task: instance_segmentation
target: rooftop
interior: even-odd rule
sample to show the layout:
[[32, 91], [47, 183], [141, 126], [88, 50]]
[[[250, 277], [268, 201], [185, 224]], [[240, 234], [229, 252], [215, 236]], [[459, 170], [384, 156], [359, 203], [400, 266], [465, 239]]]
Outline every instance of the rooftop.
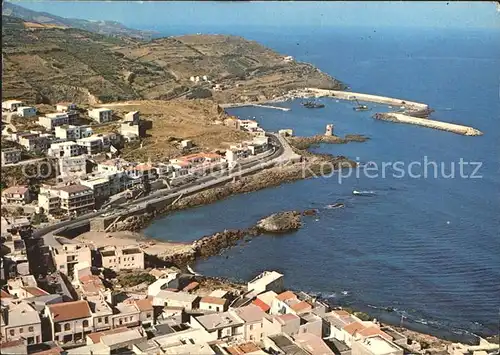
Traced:
[[10, 304], [8, 312], [8, 317], [6, 321], [4, 319], [4, 323], [8, 324], [9, 327], [14, 327], [32, 324], [40, 323], [40, 317], [37, 311], [30, 305], [26, 302], [21, 302], [17, 304]]
[[253, 283], [259, 281], [267, 282], [268, 283], [283, 277], [283, 275], [275, 271], [264, 271], [249, 282], [249, 283]]
[[291, 322], [298, 319], [299, 321], [300, 319], [297, 315], [289, 313], [287, 314], [280, 315], [275, 317], [275, 319], [283, 325], [287, 323]]
[[363, 341], [358, 341], [358, 343], [368, 350], [371, 354], [378, 355], [392, 354], [396, 351], [403, 351], [400, 347], [378, 335], [364, 339]]
[[344, 327], [343, 330], [347, 332], [348, 334], [353, 335], [356, 333], [360, 332], [361, 330], [365, 329], [365, 326], [362, 324], [358, 322], [354, 322], [356, 323], [352, 323]]
[[291, 309], [298, 313], [313, 309], [312, 308], [312, 306], [308, 303], [304, 301], [301, 301], [290, 305]]
[[129, 330], [127, 327], [120, 327], [122, 328], [117, 328], [115, 329], [98, 332], [91, 333], [87, 335], [92, 341], [95, 344], [100, 343], [103, 336], [108, 335], [114, 334], [123, 333]]
[[197, 295], [193, 295], [185, 292], [174, 292], [165, 290], [161, 290], [156, 296], [155, 298], [171, 300], [193, 303], [198, 297]]
[[222, 313], [217, 313], [196, 317], [196, 319], [203, 327], [209, 331], [223, 328], [231, 326], [239, 326], [244, 324], [229, 312], [224, 312]]
[[27, 286], [22, 288], [24, 289], [24, 290], [33, 296], [37, 297], [38, 296], [44, 296], [49, 294], [49, 293], [38, 287]]
[[246, 306], [234, 309], [234, 312], [242, 319], [247, 323], [255, 322], [260, 321], [264, 318], [266, 314], [259, 306], [252, 304]]
[[201, 302], [206, 303], [208, 303], [220, 305], [225, 305], [227, 301], [227, 300], [222, 298], [209, 296], [205, 296], [200, 299], [200, 304]]
[[146, 340], [146, 337], [141, 333], [139, 329], [128, 329], [125, 331], [111, 334], [107, 334], [101, 337], [101, 343], [111, 346], [120, 344], [125, 343], [129, 345], [130, 341]]
[[295, 299], [298, 297], [291, 291], [286, 291], [282, 293], [281, 293], [276, 297], [278, 300], [283, 301], [290, 299]]
[[334, 353], [321, 338], [316, 335], [309, 333], [303, 333], [295, 335], [294, 338], [295, 342], [307, 351], [311, 353], [311, 354], [334, 355]]
[[58, 190], [63, 191], [69, 193], [88, 192], [92, 192], [92, 189], [86, 186], [79, 184], [73, 184], [75, 185], [71, 185], [58, 187]]
[[24, 186], [12, 186], [2, 191], [2, 194], [24, 194], [28, 191], [28, 187]]
[[302, 349], [290, 339], [286, 336], [282, 334], [277, 334], [279, 335], [273, 335], [268, 337], [281, 349], [282, 349], [285, 354], [302, 355], [308, 355], [310, 354]]
[[263, 312], [266, 312], [270, 310], [270, 306], [268, 305], [260, 299], [258, 298], [257, 298], [251, 303], [253, 304], [259, 307], [260, 307]]
[[152, 300], [152, 297], [149, 297], [144, 299], [138, 300], [136, 300], [135, 303], [137, 307], [141, 312], [154, 310], [153, 309]]
[[58, 322], [70, 320], [91, 317], [91, 313], [90, 308], [87, 301], [79, 300], [80, 301], [66, 302], [58, 304], [49, 305], [47, 306], [51, 315], [55, 322]]
[[229, 347], [226, 350], [232, 355], [240, 355], [250, 353], [257, 352], [261, 350], [255, 343], [249, 342]]

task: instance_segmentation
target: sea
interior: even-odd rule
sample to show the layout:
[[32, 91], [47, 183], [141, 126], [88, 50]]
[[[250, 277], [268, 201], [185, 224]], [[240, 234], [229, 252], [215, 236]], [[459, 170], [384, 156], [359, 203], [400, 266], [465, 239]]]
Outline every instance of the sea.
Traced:
[[[263, 128], [274, 131], [290, 127], [296, 135], [323, 134], [326, 124], [333, 124], [336, 135], [363, 134], [370, 138], [367, 142], [338, 145], [324, 144], [312, 147], [312, 151], [345, 156], [363, 163], [371, 162], [371, 171], [352, 171], [350, 177], [337, 174], [313, 178], [228, 198], [216, 203], [179, 212], [156, 220], [143, 231], [153, 238], [176, 241], [191, 241], [224, 229], [249, 227], [265, 216], [278, 211], [317, 208], [318, 216], [304, 217], [304, 226], [296, 232], [277, 236], [263, 236], [225, 251], [221, 255], [197, 262], [193, 268], [202, 274], [246, 282], [264, 270], [275, 270], [284, 273], [287, 288], [313, 293], [334, 304], [352, 307], [383, 321], [455, 340], [470, 341], [477, 335], [488, 336], [497, 334], [500, 318], [500, 51], [498, 30], [389, 28], [255, 28], [218, 26], [220, 28], [164, 28], [162, 36], [198, 32], [240, 35], [301, 61], [308, 62], [347, 84], [352, 91], [390, 96], [429, 104], [434, 109], [431, 118], [472, 126], [482, 131], [484, 136], [469, 137], [432, 129], [373, 120], [372, 115], [376, 112], [398, 109], [368, 102], [371, 111], [355, 112], [351, 102], [323, 98], [324, 109], [305, 109], [300, 99], [276, 104], [292, 109], [288, 112], [252, 107], [228, 109], [229, 114], [257, 120]], [[328, 208], [341, 201], [345, 208]], [[356, 196], [353, 190], [365, 192]]]

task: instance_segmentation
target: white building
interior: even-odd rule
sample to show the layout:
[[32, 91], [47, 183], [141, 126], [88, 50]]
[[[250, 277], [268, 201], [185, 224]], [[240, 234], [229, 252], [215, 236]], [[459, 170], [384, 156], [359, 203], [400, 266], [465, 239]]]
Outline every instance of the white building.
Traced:
[[284, 288], [284, 276], [276, 271], [265, 271], [259, 275], [252, 280], [248, 282], [247, 287], [249, 291], [253, 291], [258, 294], [268, 291], [273, 291], [277, 293], [283, 292]]
[[12, 112], [16, 111], [18, 107], [20, 107], [24, 105], [25, 104], [21, 101], [17, 100], [8, 100], [2, 102], [2, 110], [6, 110]]
[[38, 118], [38, 124], [44, 127], [49, 131], [53, 131], [57, 126], [67, 125], [69, 122], [69, 117], [67, 113], [51, 113], [45, 115]]
[[67, 214], [79, 214], [87, 212], [94, 209], [94, 204], [95, 204], [93, 191], [89, 188], [80, 184], [74, 184], [76, 185], [56, 186], [50, 188], [50, 191], [55, 194], [60, 198], [60, 206], [61, 210]]
[[77, 105], [74, 103], [65, 102], [61, 102], [56, 105], [56, 110], [59, 112], [66, 112], [70, 111], [75, 110], [77, 109]]
[[210, 334], [212, 340], [219, 340], [231, 338], [240, 340], [244, 340], [244, 329], [243, 331], [244, 322], [242, 319], [236, 316], [229, 311], [226, 312], [216, 313], [195, 317], [190, 317], [190, 325], [194, 328], [199, 329], [203, 329]]
[[84, 153], [90, 155], [94, 155], [102, 152], [103, 150], [103, 141], [101, 137], [91, 136], [92, 137], [81, 138], [76, 141], [79, 146], [83, 149]]
[[174, 292], [166, 290], [161, 290], [154, 296], [153, 301], [153, 306], [172, 307], [181, 307], [187, 310], [192, 310], [195, 306], [199, 296], [183, 292]]
[[352, 344], [351, 354], [354, 355], [403, 355], [404, 352], [402, 348], [390, 341], [385, 339], [379, 335], [375, 335], [367, 338], [354, 341]]
[[141, 269], [143, 270], [145, 266], [144, 261], [144, 252], [139, 248], [135, 246], [121, 247], [109, 246], [98, 250], [101, 255], [102, 267], [111, 269], [115, 271], [126, 270]]
[[38, 197], [38, 207], [43, 209], [44, 213], [48, 214], [53, 215], [57, 213], [61, 210], [61, 204], [60, 200], [59, 193], [52, 190], [51, 187], [41, 185], [40, 190]]
[[59, 168], [59, 172], [60, 176], [64, 178], [72, 176], [82, 176], [86, 175], [86, 169], [87, 161], [86, 156], [82, 155], [77, 156], [63, 156], [58, 159]]
[[248, 130], [254, 128], [258, 128], [259, 126], [258, 122], [254, 120], [239, 120], [240, 126], [242, 128], [244, 128]]
[[92, 127], [86, 126], [81, 126], [70, 125], [66, 126], [57, 126], [55, 129], [55, 135], [57, 138], [74, 141], [83, 138], [90, 137], [93, 133]]
[[26, 345], [38, 344], [42, 342], [41, 320], [37, 311], [26, 302], [20, 302], [18, 303], [11, 303], [7, 309], [2, 309], [1, 319], [2, 317], [1, 330], [1, 334], [2, 342], [8, 342], [22, 339]]
[[53, 143], [51, 144], [47, 154], [49, 156], [58, 158], [61, 157], [73, 157], [81, 155], [82, 151], [81, 146], [76, 143], [72, 141], [67, 141], [69, 142]]
[[37, 112], [36, 108], [29, 106], [20, 106], [19, 108], [18, 106], [16, 113], [17, 111], [18, 116], [23, 117], [30, 117], [35, 116]]
[[105, 123], [111, 121], [113, 112], [111, 109], [103, 108], [98, 108], [90, 110], [88, 112], [89, 117], [95, 120], [96, 122], [101, 123]]

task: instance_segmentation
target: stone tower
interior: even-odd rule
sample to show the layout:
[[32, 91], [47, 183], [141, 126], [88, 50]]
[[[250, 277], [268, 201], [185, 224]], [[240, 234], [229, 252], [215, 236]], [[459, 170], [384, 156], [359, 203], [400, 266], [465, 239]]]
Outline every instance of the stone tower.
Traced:
[[325, 136], [333, 136], [334, 127], [333, 124], [327, 124], [326, 127]]

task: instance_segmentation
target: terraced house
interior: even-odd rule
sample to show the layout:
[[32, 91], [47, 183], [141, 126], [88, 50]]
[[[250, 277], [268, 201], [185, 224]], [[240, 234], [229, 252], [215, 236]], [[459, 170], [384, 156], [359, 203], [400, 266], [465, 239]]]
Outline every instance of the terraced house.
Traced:
[[22, 340], [27, 345], [40, 344], [42, 340], [41, 320], [39, 314], [32, 306], [25, 302], [21, 301], [13, 301], [6, 307], [1, 309], [1, 341], [6, 342], [18, 340]]
[[91, 311], [87, 301], [79, 300], [80, 301], [66, 302], [46, 306], [45, 310], [45, 314], [49, 319], [52, 335], [55, 342], [63, 345], [74, 344], [85, 344], [85, 337], [93, 331], [93, 324]]

